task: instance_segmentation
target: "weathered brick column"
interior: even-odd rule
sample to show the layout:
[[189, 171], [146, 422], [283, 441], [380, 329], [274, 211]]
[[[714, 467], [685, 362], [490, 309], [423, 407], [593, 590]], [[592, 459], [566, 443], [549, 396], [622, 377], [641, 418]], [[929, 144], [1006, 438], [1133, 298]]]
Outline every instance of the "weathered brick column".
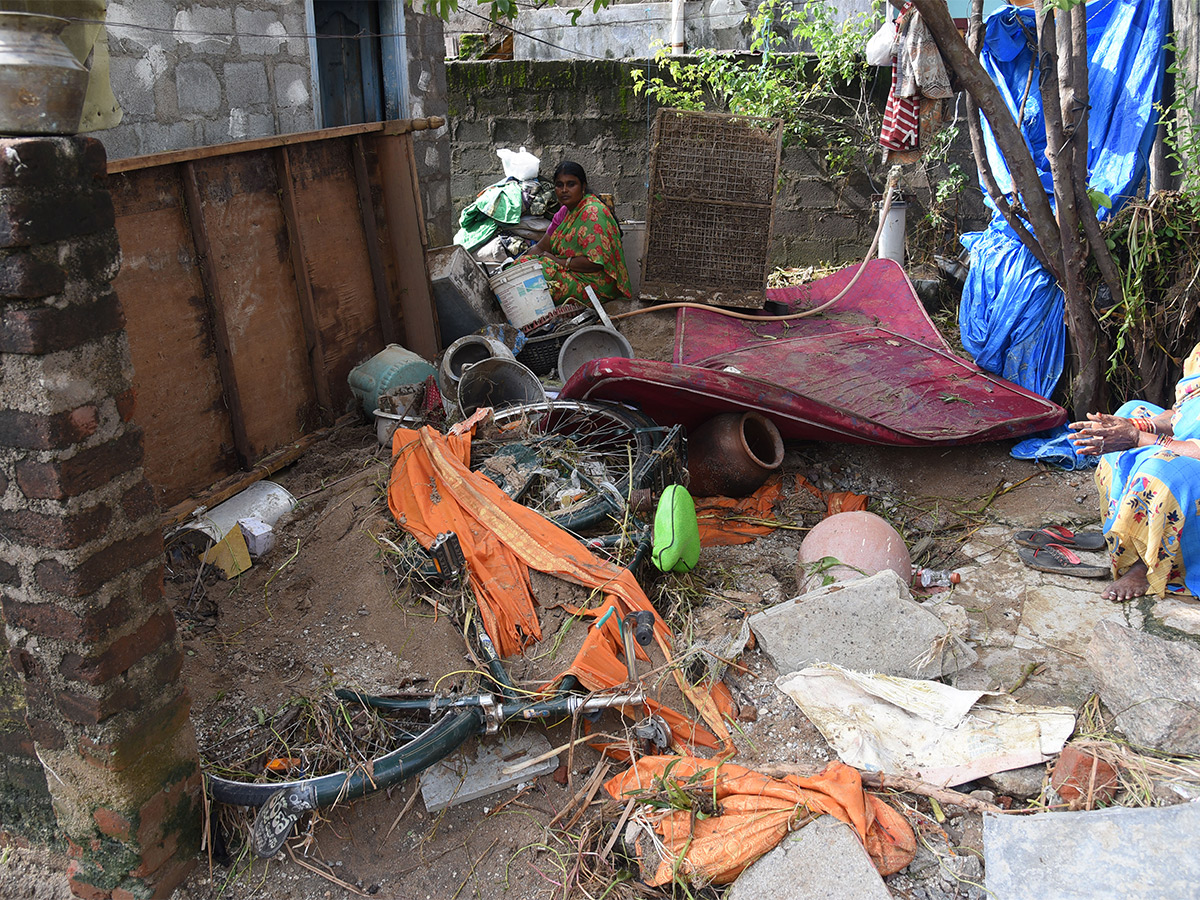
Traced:
[[110, 284], [120, 265], [111, 197], [104, 184], [105, 149], [92, 138], [0, 138], [0, 599], [11, 663], [23, 682], [26, 722], [70, 856], [73, 890], [84, 898], [144, 898], [168, 895], [194, 863], [201, 823], [199, 769], [173, 616], [162, 598], [162, 538], [153, 494], [142, 472], [142, 433], [134, 423], [130, 364], [121, 306]]

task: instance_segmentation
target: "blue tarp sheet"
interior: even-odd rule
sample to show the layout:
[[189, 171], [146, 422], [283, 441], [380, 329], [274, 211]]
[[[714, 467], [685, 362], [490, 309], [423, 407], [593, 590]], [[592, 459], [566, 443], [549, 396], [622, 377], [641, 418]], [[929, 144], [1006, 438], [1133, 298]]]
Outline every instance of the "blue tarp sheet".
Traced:
[[[1170, 17], [1169, 0], [1093, 0], [1087, 5], [1089, 58], [1089, 187], [1109, 195], [1118, 210], [1142, 181], [1158, 118], [1153, 106], [1160, 98], [1164, 57], [1163, 44]], [[960, 306], [959, 320], [962, 343], [980, 367], [1049, 398], [1062, 374], [1065, 343], [1064, 295], [1052, 277], [1022, 244], [997, 212], [986, 230], [964, 235], [961, 243], [970, 250], [971, 263]], [[1047, 193], [1053, 196], [1052, 177], [1044, 151], [1046, 142], [1042, 106], [1036, 71], [1020, 116], [1016, 116], [1035, 56], [1036, 28], [1033, 10], [1011, 7], [994, 12], [986, 21], [981, 63], [993, 78], [1027, 139]], [[985, 119], [984, 139], [993, 172], [1002, 191], [1011, 194], [1011, 177]]]

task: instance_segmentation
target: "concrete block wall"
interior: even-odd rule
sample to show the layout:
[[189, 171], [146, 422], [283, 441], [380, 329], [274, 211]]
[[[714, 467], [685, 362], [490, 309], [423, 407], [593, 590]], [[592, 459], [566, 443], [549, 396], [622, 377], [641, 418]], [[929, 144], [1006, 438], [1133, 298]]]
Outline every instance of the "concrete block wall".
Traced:
[[[504, 177], [496, 148], [525, 146], [542, 160], [542, 175], [548, 178], [559, 161], [570, 158], [583, 165], [593, 190], [615, 194], [617, 214], [625, 222], [645, 219], [652, 129], [658, 105], [633, 91], [632, 69], [653, 66], [652, 60], [573, 60], [569, 61], [450, 61], [447, 65], [451, 146], [451, 198], [455, 220], [481, 189]], [[871, 196], [886, 183], [886, 168], [880, 165], [869, 180], [864, 171], [840, 182], [827, 178], [818, 150], [790, 146], [783, 151], [776, 196], [769, 266], [847, 265], [863, 259], [878, 224]], [[977, 187], [964, 192], [965, 228], [980, 228], [988, 221]], [[909, 235], [922, 217], [920, 168], [909, 165], [909, 183], [902, 186], [918, 201], [909, 211]], [[953, 157], [972, 174], [965, 124]], [[952, 236], [945, 241], [949, 256], [958, 253]]]
[[[0, 536], [0, 603], [8, 654], [21, 693], [7, 674], [2, 706], [13, 717], [23, 710], [25, 734], [8, 721], [9, 740], [1, 743], [12, 791], [0, 811], [21, 805], [44, 811], [47, 792], [69, 854], [72, 890], [89, 900], [167, 896], [195, 863], [201, 827], [201, 779], [174, 618], [163, 597], [163, 544], [159, 511], [142, 469], [142, 433], [132, 420], [136, 404], [121, 305], [110, 284], [121, 264], [103, 145], [92, 138], [0, 138]], [[12, 776], [28, 774], [29, 744], [44, 769], [41, 788]], [[28, 827], [29, 822], [4, 820], [0, 829]]]
[[[451, 138], [451, 191], [455, 217], [486, 186], [504, 177], [495, 149], [524, 145], [542, 160], [542, 175], [548, 178], [559, 161], [568, 157], [583, 165], [593, 190], [615, 194], [617, 214], [624, 221], [645, 219], [652, 127], [658, 105], [633, 91], [632, 68], [646, 66], [648, 61], [452, 61], [447, 65]], [[801, 147], [784, 150], [777, 196], [770, 266], [799, 266], [820, 263], [846, 264], [860, 259], [869, 246], [875, 223], [869, 184], [863, 176], [846, 185], [829, 184], [814, 153]]]
[[308, 130], [315, 128], [305, 7], [303, 2], [282, 3], [271, 0], [110, 0], [107, 13], [112, 85], [124, 112], [120, 125], [101, 133], [111, 159]]

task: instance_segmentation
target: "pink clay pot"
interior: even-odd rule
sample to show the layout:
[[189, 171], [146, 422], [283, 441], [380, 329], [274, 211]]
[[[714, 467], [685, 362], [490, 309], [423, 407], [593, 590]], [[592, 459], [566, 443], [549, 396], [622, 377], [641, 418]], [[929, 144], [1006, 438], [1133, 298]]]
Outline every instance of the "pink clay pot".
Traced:
[[[896, 572], [905, 584], [911, 584], [912, 568], [910, 553], [899, 533], [883, 518], [867, 511], [849, 511], [830, 516], [816, 525], [802, 541], [798, 555], [798, 580], [802, 591], [811, 590], [821, 586], [827, 575], [838, 581], [848, 581], [876, 574], [886, 569]], [[833, 557], [841, 563], [819, 573], [812, 573], [812, 564], [826, 557]]]

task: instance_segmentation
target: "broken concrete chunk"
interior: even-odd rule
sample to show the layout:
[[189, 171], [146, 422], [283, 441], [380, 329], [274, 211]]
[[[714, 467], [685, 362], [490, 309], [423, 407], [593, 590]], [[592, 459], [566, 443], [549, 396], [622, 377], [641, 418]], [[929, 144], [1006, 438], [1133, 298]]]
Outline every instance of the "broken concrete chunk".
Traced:
[[531, 765], [521, 765], [545, 755], [551, 748], [545, 736], [537, 731], [530, 730], [522, 733], [505, 734], [502, 740], [491, 738], [460, 749], [423, 772], [421, 776], [421, 791], [426, 810], [432, 812], [492, 794], [511, 786], [554, 772], [558, 765], [558, 755], [552, 756]]
[[1196, 896], [1196, 887], [1200, 882], [1200, 804], [1186, 803], [1164, 808], [1136, 809], [1118, 808], [1081, 812], [1061, 812], [1024, 816], [984, 816], [986, 889], [995, 900], [1076, 900], [1158, 900]]
[[779, 845], [747, 868], [734, 883], [726, 895], [726, 900], [823, 900], [890, 900], [891, 895], [859, 840], [850, 827], [827, 815], [817, 819], [783, 840]]
[[911, 678], [936, 678], [971, 665], [977, 657], [938, 616], [913, 601], [907, 586], [894, 572], [887, 570], [866, 578], [826, 586], [770, 608], [750, 618], [751, 628], [780, 673], [797, 671], [815, 662], [832, 662], [850, 669]]
[[1088, 652], [1088, 664], [1099, 683], [1101, 699], [1116, 718], [1116, 726], [1134, 743], [1174, 754], [1200, 754], [1200, 650], [1186, 643], [1166, 640], [1106, 620], [1096, 625]]

